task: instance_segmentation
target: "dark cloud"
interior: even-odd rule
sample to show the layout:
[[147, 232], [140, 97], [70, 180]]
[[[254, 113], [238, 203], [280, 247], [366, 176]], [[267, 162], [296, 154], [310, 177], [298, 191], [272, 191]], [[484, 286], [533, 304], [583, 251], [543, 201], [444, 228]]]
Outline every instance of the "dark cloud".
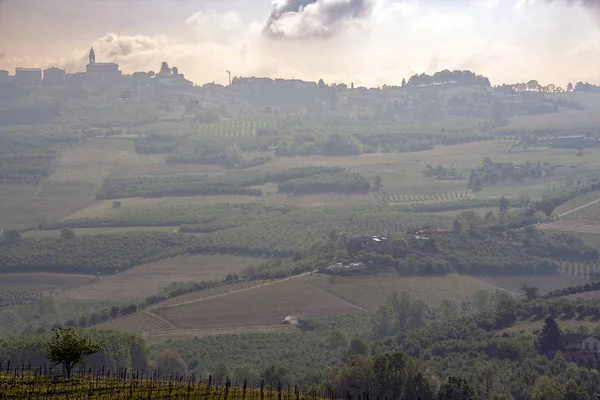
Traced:
[[279, 4], [275, 5], [267, 21], [263, 31], [265, 35], [274, 38], [281, 38], [304, 39], [329, 37], [334, 36], [342, 30], [346, 22], [361, 20], [368, 16], [371, 12], [372, 0], [286, 0]]

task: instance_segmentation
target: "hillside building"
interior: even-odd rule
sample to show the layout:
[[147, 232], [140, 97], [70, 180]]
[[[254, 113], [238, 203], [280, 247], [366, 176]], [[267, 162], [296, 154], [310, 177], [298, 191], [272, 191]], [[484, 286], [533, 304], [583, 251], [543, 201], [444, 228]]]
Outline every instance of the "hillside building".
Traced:
[[61, 85], [65, 83], [65, 78], [66, 74], [65, 70], [60, 69], [55, 67], [44, 69], [43, 74], [43, 82], [47, 84], [56, 85]]
[[42, 79], [42, 70], [39, 68], [15, 68], [15, 80], [22, 84], [37, 84], [41, 83]]
[[119, 69], [118, 64], [114, 63], [98, 63], [97, 64], [94, 51], [91, 47], [89, 55], [89, 63], [86, 67], [86, 73], [89, 79], [93, 82], [108, 82], [117, 80], [121, 78], [122, 74]]

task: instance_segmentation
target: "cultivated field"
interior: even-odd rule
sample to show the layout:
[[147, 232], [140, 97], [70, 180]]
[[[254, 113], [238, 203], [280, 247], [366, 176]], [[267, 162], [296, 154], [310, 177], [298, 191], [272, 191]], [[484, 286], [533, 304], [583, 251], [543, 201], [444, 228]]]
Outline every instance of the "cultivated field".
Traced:
[[250, 265], [258, 265], [263, 261], [257, 258], [222, 255], [201, 255], [197, 256], [182, 256], [136, 267], [115, 275], [99, 278], [93, 283], [63, 292], [59, 296], [65, 299], [88, 300], [139, 300], [156, 293], [165, 287], [175, 282], [206, 281], [225, 278], [230, 273], [234, 274], [240, 272]]
[[571, 272], [567, 267], [564, 272], [560, 274], [547, 276], [506, 276], [484, 277], [480, 277], [481, 280], [489, 283], [505, 290], [517, 293], [522, 293], [521, 287], [524, 283], [538, 287], [540, 293], [545, 293], [570, 286], [583, 285], [588, 281], [579, 272], [574, 270], [572, 275], [568, 273]]
[[285, 317], [292, 316], [299, 318], [313, 318], [356, 313], [362, 310], [344, 301], [296, 280], [290, 280], [236, 292], [223, 296], [215, 297], [166, 308], [158, 309], [154, 311], [179, 329], [216, 329], [258, 326], [280, 326]]
[[[90, 185], [85, 183], [44, 183], [39, 187], [29, 185], [7, 184], [0, 184], [0, 227], [9, 227], [22, 228], [50, 222], [65, 216], [72, 212], [89, 204], [86, 200], [91, 190]], [[48, 198], [39, 198], [38, 190], [58, 197]]]
[[472, 277], [456, 275], [449, 275], [442, 277], [404, 277], [396, 275], [388, 275], [357, 277], [347, 277], [337, 276], [333, 277], [321, 274], [302, 277], [302, 282], [333, 294], [364, 308], [375, 311], [394, 291], [406, 291], [414, 298], [421, 299], [431, 306], [437, 306], [445, 299], [453, 300], [459, 303], [471, 300], [473, 294], [479, 290], [487, 290], [494, 293], [499, 288], [494, 285]]
[[[144, 227], [128, 227], [106, 228], [79, 228], [73, 229], [74, 233], [79, 236], [88, 235], [98, 235], [103, 234], [105, 235], [132, 232], [146, 232], [150, 231], [157, 232], [177, 232], [180, 227], [172, 226], [148, 227], [142, 226]], [[38, 238], [43, 237], [56, 238], [60, 238], [61, 232], [60, 230], [32, 230], [34, 231], [29, 231], [24, 234], [25, 237], [33, 237]]]
[[165, 330], [170, 330], [174, 328], [171, 324], [153, 312], [147, 311], [141, 311], [136, 313], [114, 319], [95, 326], [100, 329], [113, 329], [131, 333], [144, 334], [148, 334], [154, 331]]
[[11, 274], [0, 274], [0, 290], [25, 291], [31, 293], [38, 293], [50, 291], [61, 288], [68, 288], [88, 284], [96, 279], [94, 276], [88, 275], [59, 274], [49, 273], [21, 274], [17, 273]]
[[[589, 195], [587, 204], [583, 204], [563, 213], [558, 220], [554, 221], [551, 223], [538, 225], [540, 229], [559, 230], [569, 232], [578, 232], [592, 234], [600, 234], [600, 197], [593, 196]], [[596, 196], [599, 192], [595, 192]]]
[[103, 180], [109, 176], [111, 171], [117, 164], [121, 160], [130, 155], [134, 152], [132, 141], [113, 139], [99, 138], [101, 139], [89, 139], [82, 145], [66, 149], [62, 151], [55, 165], [51, 174], [47, 180], [52, 181], [83, 182], [101, 184]]

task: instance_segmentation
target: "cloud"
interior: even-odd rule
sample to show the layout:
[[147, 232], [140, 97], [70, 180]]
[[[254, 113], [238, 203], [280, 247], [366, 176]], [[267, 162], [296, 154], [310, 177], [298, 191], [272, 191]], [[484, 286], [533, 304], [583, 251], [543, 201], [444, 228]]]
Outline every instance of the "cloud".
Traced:
[[6, 51], [4, 49], [0, 48], [0, 59], [4, 58], [6, 55]]
[[275, 2], [274, 7], [265, 24], [264, 33], [271, 38], [304, 39], [325, 38], [334, 36], [349, 25], [354, 25], [365, 19], [370, 15], [373, 4], [373, 0], [284, 0]]

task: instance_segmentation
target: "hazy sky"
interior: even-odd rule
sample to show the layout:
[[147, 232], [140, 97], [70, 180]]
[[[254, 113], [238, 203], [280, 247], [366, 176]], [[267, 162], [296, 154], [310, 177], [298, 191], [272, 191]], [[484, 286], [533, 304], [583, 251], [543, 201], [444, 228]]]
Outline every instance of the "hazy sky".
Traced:
[[600, 84], [600, 12], [596, 7], [583, 5], [577, 0], [215, 0], [0, 0], [0, 68], [12, 70], [18, 66], [61, 66], [70, 71], [84, 70], [90, 45], [95, 48], [97, 61], [117, 61], [124, 72], [159, 70], [161, 61], [166, 61], [196, 83], [227, 82], [226, 68], [235, 76], [269, 76], [361, 84], [371, 86], [395, 84], [415, 73], [430, 73], [443, 69], [468, 69], [489, 77], [494, 84], [539, 80], [541, 84], [554, 83], [560, 85], [579, 80]]

